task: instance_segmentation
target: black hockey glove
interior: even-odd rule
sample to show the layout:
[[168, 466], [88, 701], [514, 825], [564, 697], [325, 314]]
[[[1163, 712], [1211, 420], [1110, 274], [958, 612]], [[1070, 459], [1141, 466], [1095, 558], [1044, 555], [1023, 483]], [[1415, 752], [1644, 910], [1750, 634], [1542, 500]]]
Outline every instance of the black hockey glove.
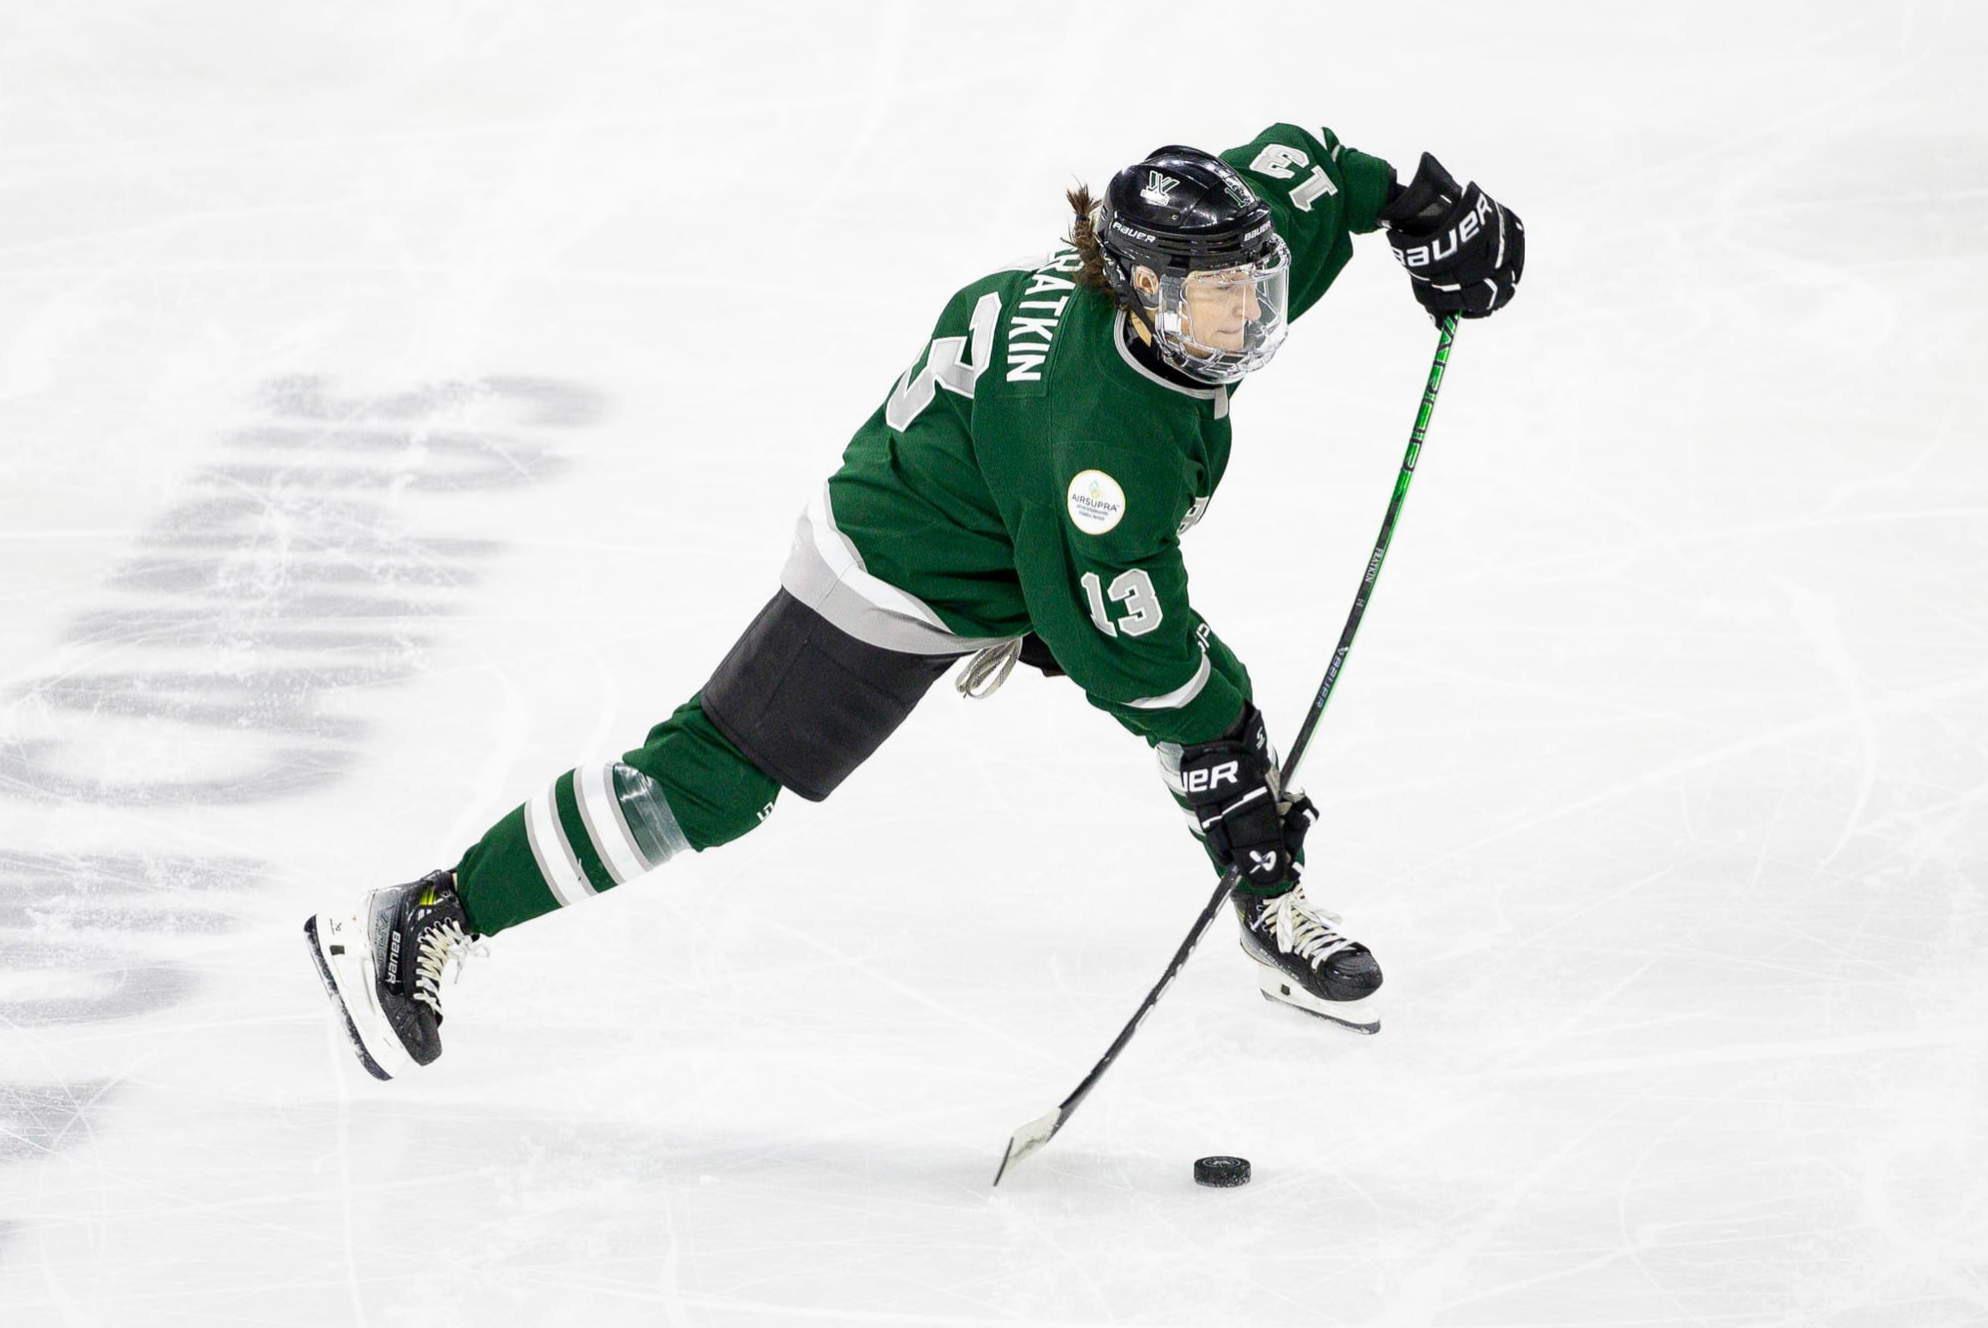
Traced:
[[1297, 873], [1296, 860], [1306, 832], [1316, 819], [1316, 808], [1304, 794], [1280, 795], [1275, 759], [1262, 716], [1254, 706], [1246, 702], [1242, 716], [1220, 739], [1182, 747], [1180, 772], [1181, 791], [1197, 819], [1211, 854], [1221, 866], [1238, 868], [1245, 886], [1264, 891], [1291, 880]]
[[1410, 273], [1414, 297], [1437, 322], [1451, 312], [1470, 319], [1488, 316], [1511, 300], [1524, 267], [1524, 229], [1519, 217], [1490, 198], [1474, 183], [1461, 188], [1434, 157], [1424, 152], [1415, 176], [1379, 214], [1396, 257]]

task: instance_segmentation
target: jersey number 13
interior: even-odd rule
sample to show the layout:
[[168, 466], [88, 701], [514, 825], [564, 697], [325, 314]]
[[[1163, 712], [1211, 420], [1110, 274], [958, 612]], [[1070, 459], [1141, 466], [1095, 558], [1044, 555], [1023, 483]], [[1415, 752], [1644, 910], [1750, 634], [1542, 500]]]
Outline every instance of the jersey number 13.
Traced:
[[[1080, 581], [1086, 596], [1094, 625], [1107, 636], [1142, 636], [1156, 629], [1162, 621], [1163, 613], [1158, 595], [1149, 575], [1144, 569], [1136, 568], [1122, 572], [1112, 580], [1107, 593], [1103, 588], [1101, 576], [1094, 572], [1083, 572]], [[1111, 601], [1124, 603], [1127, 612], [1115, 622], [1107, 615], [1106, 594]]]

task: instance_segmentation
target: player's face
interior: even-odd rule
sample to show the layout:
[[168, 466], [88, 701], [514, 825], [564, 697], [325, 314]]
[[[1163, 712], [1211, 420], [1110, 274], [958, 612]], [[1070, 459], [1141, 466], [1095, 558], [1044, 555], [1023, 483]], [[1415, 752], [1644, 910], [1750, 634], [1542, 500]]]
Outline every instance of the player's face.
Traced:
[[1291, 256], [1283, 242], [1272, 235], [1258, 260], [1232, 267], [1161, 276], [1145, 266], [1135, 268], [1131, 278], [1147, 316], [1131, 323], [1140, 339], [1155, 342], [1162, 360], [1189, 376], [1210, 383], [1231, 383], [1267, 363], [1284, 339], [1287, 326]]
[[1181, 288], [1185, 316], [1182, 331], [1190, 353], [1197, 348], [1232, 353], [1244, 350], [1248, 325], [1263, 315], [1254, 272], [1246, 267], [1215, 271], [1195, 272], [1189, 275]]

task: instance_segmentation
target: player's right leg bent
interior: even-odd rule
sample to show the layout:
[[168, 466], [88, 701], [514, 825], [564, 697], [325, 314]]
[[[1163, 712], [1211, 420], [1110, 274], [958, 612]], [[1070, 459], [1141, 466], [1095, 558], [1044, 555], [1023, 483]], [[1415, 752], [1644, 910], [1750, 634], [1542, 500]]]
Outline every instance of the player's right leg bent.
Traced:
[[[1293, 1007], [1329, 1022], [1367, 1035], [1381, 1031], [1379, 990], [1383, 982], [1382, 970], [1369, 948], [1341, 932], [1342, 917], [1320, 906], [1305, 893], [1302, 852], [1292, 880], [1269, 890], [1257, 890], [1240, 882], [1230, 896], [1240, 929], [1241, 947], [1256, 966], [1260, 993], [1269, 1001]], [[1164, 742], [1154, 746], [1168, 789], [1187, 817], [1190, 831], [1202, 838], [1199, 822], [1180, 788], [1180, 747]], [[1210, 862], [1219, 876], [1224, 870], [1223, 863], [1209, 850]]]

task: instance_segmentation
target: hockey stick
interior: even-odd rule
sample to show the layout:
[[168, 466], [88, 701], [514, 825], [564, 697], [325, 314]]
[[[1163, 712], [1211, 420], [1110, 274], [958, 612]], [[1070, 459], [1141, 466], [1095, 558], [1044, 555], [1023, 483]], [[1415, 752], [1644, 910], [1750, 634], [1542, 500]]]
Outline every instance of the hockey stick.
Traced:
[[[1440, 322], [1440, 337], [1409, 445], [1373, 552], [1335, 652], [1281, 771], [1281, 785], [1290, 787], [1353, 643], [1381, 568], [1426, 435], [1457, 328], [1458, 316], [1451, 313]], [[1012, 1135], [993, 1183], [998, 1185], [1008, 1169], [1040, 1150], [1055, 1136], [1122, 1051], [1181, 970], [1199, 940], [1231, 894], [1240, 876], [1232, 869], [1225, 874], [1159, 980], [1097, 1064], [1060, 1105], [1042, 1117], [1018, 1128]]]

